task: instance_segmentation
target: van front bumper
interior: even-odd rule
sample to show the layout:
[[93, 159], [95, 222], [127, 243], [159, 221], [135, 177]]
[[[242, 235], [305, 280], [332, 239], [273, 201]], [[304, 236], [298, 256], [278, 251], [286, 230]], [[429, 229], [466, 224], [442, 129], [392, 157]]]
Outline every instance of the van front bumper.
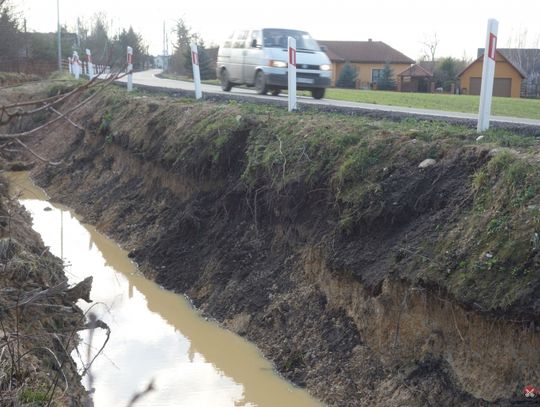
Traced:
[[[328, 88], [331, 84], [331, 77], [329, 72], [327, 76], [325, 73], [320, 74], [316, 73], [297, 71], [297, 89], [302, 90], [317, 88]], [[288, 88], [288, 73], [267, 73], [267, 86], [283, 89]]]

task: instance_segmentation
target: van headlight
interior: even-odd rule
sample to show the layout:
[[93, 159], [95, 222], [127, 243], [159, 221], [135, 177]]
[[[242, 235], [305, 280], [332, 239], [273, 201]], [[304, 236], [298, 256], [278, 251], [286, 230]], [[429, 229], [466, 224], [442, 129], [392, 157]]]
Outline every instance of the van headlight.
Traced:
[[328, 64], [324, 64], [320, 65], [320, 70], [323, 71], [329, 71], [331, 68], [332, 67]]
[[287, 62], [283, 61], [275, 60], [271, 60], [270, 59], [269, 66], [279, 68], [285, 68], [288, 66]]

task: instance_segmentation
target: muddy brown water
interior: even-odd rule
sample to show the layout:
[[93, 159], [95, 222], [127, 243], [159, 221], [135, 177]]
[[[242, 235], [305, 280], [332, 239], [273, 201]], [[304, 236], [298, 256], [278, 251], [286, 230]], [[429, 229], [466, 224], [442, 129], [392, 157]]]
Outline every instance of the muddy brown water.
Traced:
[[[294, 387], [277, 375], [268, 361], [264, 359], [255, 346], [236, 335], [203, 318], [183, 296], [167, 291], [142, 276], [123, 250], [113, 241], [98, 232], [91, 226], [80, 223], [75, 214], [66, 207], [48, 202], [46, 194], [33, 184], [26, 173], [14, 173], [9, 176], [14, 191], [18, 191], [20, 201], [32, 215], [34, 227], [53, 254], [63, 259], [70, 284], [74, 284], [91, 275], [94, 279], [91, 294], [94, 305], [79, 301], [78, 305], [86, 311], [89, 307], [110, 326], [112, 333], [103, 353], [93, 363], [90, 375], [85, 376], [84, 385], [95, 389], [93, 400], [97, 407], [127, 405], [133, 395], [141, 391], [153, 380], [156, 389], [137, 402], [137, 406], [219, 407], [226, 406], [305, 407], [322, 405], [302, 390]], [[72, 354], [80, 368], [97, 353], [106, 337], [104, 332], [96, 330], [91, 340], [88, 331], [81, 333], [81, 343], [77, 353]]]

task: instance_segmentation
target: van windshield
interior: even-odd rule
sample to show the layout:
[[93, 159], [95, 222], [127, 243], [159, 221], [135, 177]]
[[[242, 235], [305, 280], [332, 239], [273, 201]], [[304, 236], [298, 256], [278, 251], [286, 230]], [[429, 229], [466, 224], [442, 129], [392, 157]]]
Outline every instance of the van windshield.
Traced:
[[263, 29], [263, 46], [273, 48], [287, 48], [288, 44], [287, 39], [290, 36], [296, 39], [296, 46], [298, 50], [317, 51], [321, 51], [317, 43], [307, 32], [294, 30], [280, 29]]

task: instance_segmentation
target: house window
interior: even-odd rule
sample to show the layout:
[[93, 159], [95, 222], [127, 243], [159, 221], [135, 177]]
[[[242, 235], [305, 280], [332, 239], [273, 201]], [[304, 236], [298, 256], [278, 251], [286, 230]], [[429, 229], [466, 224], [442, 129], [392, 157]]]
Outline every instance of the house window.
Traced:
[[372, 69], [372, 83], [378, 83], [379, 79], [382, 77], [383, 69]]

